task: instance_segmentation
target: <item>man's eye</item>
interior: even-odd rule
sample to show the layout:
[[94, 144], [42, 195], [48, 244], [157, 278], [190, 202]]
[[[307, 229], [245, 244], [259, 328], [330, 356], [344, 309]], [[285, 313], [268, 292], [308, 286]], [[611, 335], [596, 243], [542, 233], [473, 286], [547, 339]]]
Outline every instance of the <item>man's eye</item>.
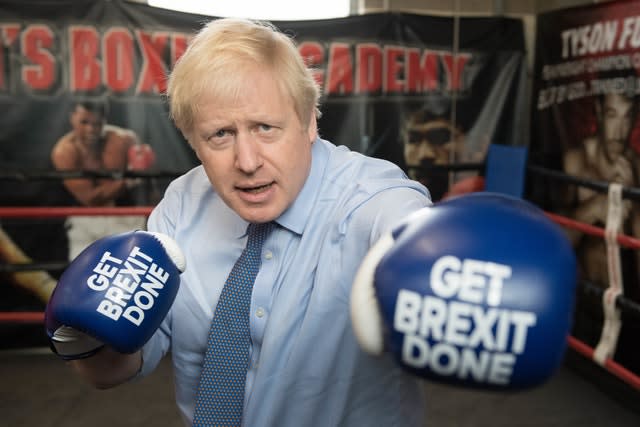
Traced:
[[230, 131], [226, 129], [219, 129], [214, 132], [210, 133], [209, 135], [205, 137], [206, 140], [210, 142], [216, 142], [226, 138], [230, 135]]
[[409, 142], [414, 144], [419, 143], [425, 141], [433, 145], [441, 145], [446, 143], [450, 141], [452, 136], [450, 130], [446, 128], [438, 128], [425, 131], [410, 131], [408, 136]]
[[272, 126], [267, 124], [260, 124], [259, 128], [260, 128], [261, 131], [266, 132], [270, 131], [272, 128]]

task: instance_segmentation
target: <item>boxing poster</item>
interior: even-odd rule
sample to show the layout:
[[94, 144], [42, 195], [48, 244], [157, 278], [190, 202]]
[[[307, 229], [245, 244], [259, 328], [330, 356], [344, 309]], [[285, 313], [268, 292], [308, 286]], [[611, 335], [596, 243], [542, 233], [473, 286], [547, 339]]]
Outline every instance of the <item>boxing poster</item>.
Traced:
[[[56, 172], [55, 153], [71, 130], [78, 100], [105, 103], [104, 120], [116, 139], [133, 141], [122, 168], [128, 177], [139, 175], [137, 193], [113, 201], [114, 206], [155, 204], [172, 178], [197, 165], [196, 156], [171, 121], [164, 94], [167, 75], [187, 46], [191, 36], [213, 17], [174, 12], [128, 1], [27, 0], [0, 0], [0, 206], [81, 206], [87, 204], [50, 172]], [[526, 64], [522, 21], [510, 18], [454, 18], [398, 13], [382, 13], [342, 18], [306, 21], [274, 21], [274, 25], [293, 37], [322, 90], [319, 135], [340, 146], [392, 161], [429, 187], [435, 201], [442, 197], [452, 180], [464, 177], [431, 166], [455, 163], [482, 163], [489, 143], [526, 144]], [[77, 228], [66, 218], [47, 218], [36, 221], [17, 218], [0, 218], [2, 228], [24, 257], [37, 262], [69, 261], [71, 232]], [[0, 310], [42, 307], [43, 298], [36, 298], [16, 281], [15, 274], [0, 273]], [[53, 278], [61, 271], [49, 271]]]
[[[558, 171], [585, 182], [603, 183], [604, 193], [587, 187], [532, 177], [532, 199], [542, 206], [587, 225], [604, 229], [616, 219], [620, 218], [619, 232], [628, 236], [640, 237], [640, 200], [623, 199], [614, 205], [619, 215], [610, 217], [610, 200], [606, 188], [609, 183], [618, 183], [626, 188], [640, 188], [640, 124], [638, 120], [640, 84], [637, 71], [640, 67], [640, 1], [615, 1], [549, 12], [538, 16], [537, 27], [532, 116], [532, 133], [530, 157], [535, 164]], [[623, 247], [607, 250], [604, 238], [570, 228], [566, 230], [575, 248], [580, 267], [581, 281], [605, 291], [614, 279], [624, 287], [624, 297], [635, 303], [640, 302], [640, 251]], [[599, 292], [579, 295], [575, 329], [576, 337], [595, 347], [600, 339], [604, 316]], [[640, 348], [637, 344], [640, 330], [637, 314], [622, 312], [623, 324], [614, 359], [640, 374]], [[612, 264], [611, 254], [619, 255], [619, 263]]]

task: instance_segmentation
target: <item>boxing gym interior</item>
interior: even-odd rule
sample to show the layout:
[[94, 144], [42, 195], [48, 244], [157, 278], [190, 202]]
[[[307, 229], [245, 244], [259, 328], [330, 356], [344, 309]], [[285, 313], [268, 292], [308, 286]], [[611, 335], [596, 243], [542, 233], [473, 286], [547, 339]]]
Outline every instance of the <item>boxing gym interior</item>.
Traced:
[[[233, 10], [215, 9], [220, 2], [129, 0], [0, 0], [0, 337], [0, 425], [10, 427], [55, 426], [152, 426], [175, 427], [184, 425], [176, 404], [170, 353], [151, 376], [103, 391], [86, 384], [52, 347], [44, 319], [49, 300], [70, 262], [96, 239], [126, 230], [145, 229], [146, 221], [171, 181], [198, 165], [198, 159], [170, 119], [164, 95], [165, 78], [201, 25], [214, 17], [233, 16], [268, 20], [295, 38], [301, 53], [314, 68], [322, 93], [318, 125], [322, 139], [397, 164], [412, 178], [428, 187], [435, 207], [475, 194], [493, 193], [527, 203], [563, 240], [533, 249], [536, 230], [517, 230], [507, 244], [533, 262], [537, 258], [551, 269], [568, 269], [557, 260], [575, 259], [575, 270], [550, 291], [559, 301], [546, 302], [557, 307], [546, 336], [538, 334], [511, 356], [525, 360], [518, 370], [546, 369], [543, 381], [522, 382], [516, 387], [485, 387], [427, 374], [423, 381], [427, 426], [460, 427], [542, 426], [621, 427], [640, 425], [640, 13], [640, 0], [506, 0], [452, 1], [418, 0], [338, 0], [317, 6], [301, 2], [239, 2]], [[74, 139], [91, 126], [99, 129], [101, 140], [121, 149], [109, 167], [74, 153]], [[85, 190], [97, 182], [110, 182], [113, 198], [99, 199]], [[77, 97], [103, 102], [98, 111], [76, 103]], [[547, 343], [558, 335], [562, 343], [554, 354]], [[494, 319], [493, 331], [499, 336], [500, 321]], [[463, 217], [461, 223], [480, 219]], [[68, 158], [79, 156], [71, 167]]]

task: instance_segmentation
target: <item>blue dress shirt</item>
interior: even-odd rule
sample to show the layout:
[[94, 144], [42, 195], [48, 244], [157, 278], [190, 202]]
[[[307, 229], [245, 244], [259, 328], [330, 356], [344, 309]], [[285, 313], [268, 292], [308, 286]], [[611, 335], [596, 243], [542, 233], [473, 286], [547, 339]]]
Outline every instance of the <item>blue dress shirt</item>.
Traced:
[[[261, 269], [257, 277], [252, 295], [250, 324], [252, 344], [246, 384], [243, 425], [252, 427], [411, 426], [424, 426], [424, 398], [420, 381], [401, 371], [389, 356], [371, 357], [360, 350], [351, 328], [349, 304], [351, 284], [362, 259], [378, 237], [406, 215], [431, 203], [427, 189], [406, 177], [398, 167], [389, 162], [364, 156], [317, 138], [313, 145], [310, 174], [296, 200], [276, 221], [278, 225], [263, 245]], [[149, 218], [148, 229], [168, 234], [176, 240], [186, 256], [187, 264], [175, 302], [162, 325], [143, 349], [142, 376], [151, 372], [169, 351], [172, 357], [177, 404], [187, 424], [191, 423], [211, 319], [222, 288], [233, 265], [245, 246], [247, 223], [229, 208], [213, 190], [201, 165], [171, 183], [164, 196]]]

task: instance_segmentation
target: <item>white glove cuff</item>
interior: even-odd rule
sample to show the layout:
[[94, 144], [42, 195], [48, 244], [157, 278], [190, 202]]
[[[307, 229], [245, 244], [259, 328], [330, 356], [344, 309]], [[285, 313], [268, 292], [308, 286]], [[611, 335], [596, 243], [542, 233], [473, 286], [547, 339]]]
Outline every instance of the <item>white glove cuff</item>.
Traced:
[[390, 233], [382, 236], [370, 250], [365, 257], [355, 277], [351, 293], [351, 315], [354, 332], [359, 344], [363, 350], [372, 355], [382, 355], [384, 348], [384, 337], [383, 324], [374, 288], [374, 277], [376, 268], [380, 260], [394, 243], [394, 237]]

